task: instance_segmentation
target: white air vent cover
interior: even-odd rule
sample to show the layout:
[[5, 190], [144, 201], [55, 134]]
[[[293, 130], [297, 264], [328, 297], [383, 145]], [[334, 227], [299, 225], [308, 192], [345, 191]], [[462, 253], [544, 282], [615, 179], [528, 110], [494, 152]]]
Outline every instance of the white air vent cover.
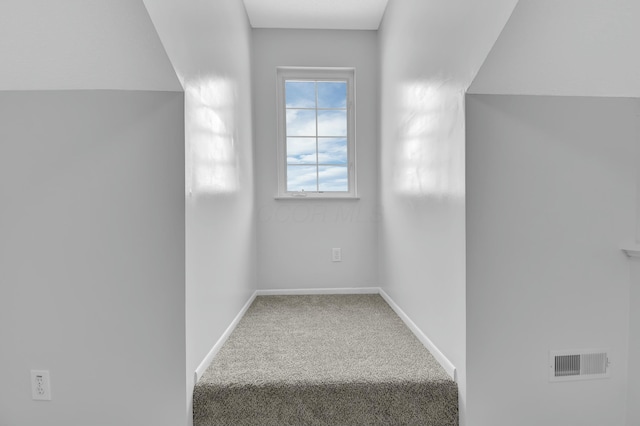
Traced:
[[608, 351], [604, 349], [596, 350], [558, 350], [550, 351], [549, 367], [550, 371], [549, 381], [562, 381], [606, 378], [610, 377], [608, 369], [609, 365]]

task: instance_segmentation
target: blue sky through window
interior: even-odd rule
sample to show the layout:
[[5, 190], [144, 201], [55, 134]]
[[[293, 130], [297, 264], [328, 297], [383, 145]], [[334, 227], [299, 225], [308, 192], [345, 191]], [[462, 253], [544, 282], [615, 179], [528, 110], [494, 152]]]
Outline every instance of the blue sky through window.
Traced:
[[349, 188], [348, 176], [347, 133], [347, 81], [304, 81], [286, 80], [285, 87], [286, 122], [287, 191], [305, 191], [309, 192], [326, 191], [348, 192]]
[[317, 86], [318, 94], [318, 108], [346, 108], [347, 90], [347, 86], [345, 82], [318, 82]]

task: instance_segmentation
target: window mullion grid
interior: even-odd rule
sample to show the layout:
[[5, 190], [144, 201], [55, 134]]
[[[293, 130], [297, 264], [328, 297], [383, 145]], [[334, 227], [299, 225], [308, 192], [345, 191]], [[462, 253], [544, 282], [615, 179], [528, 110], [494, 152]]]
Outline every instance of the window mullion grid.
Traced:
[[319, 192], [319, 156], [318, 133], [318, 81], [316, 80], [314, 85], [315, 87], [315, 129], [316, 163], [316, 191]]
[[347, 81], [346, 107], [347, 125], [346, 134], [347, 132], [347, 164], [346, 162], [347, 171], [348, 191], [351, 192], [355, 181], [352, 174], [352, 153], [353, 145], [355, 142], [355, 138], [352, 138], [352, 131], [355, 131], [352, 127], [353, 121], [352, 121], [354, 112], [352, 110], [352, 102], [354, 97], [352, 92], [353, 88], [351, 81]]
[[[305, 136], [303, 135], [298, 135], [299, 138], [315, 138], [315, 158], [316, 178], [316, 191], [320, 194], [320, 167], [328, 167], [330, 166], [345, 167], [347, 171], [348, 186], [346, 191], [351, 191], [354, 183], [352, 180], [352, 156], [351, 145], [353, 142], [350, 137], [352, 131], [351, 126], [352, 117], [354, 113], [352, 109], [354, 104], [350, 101], [352, 94], [352, 88], [347, 79], [347, 87], [347, 103], [344, 108], [328, 107], [319, 107], [319, 82], [326, 79], [311, 78], [307, 81], [314, 83], [315, 106], [311, 108], [297, 107], [294, 109], [303, 110], [314, 111], [315, 125], [315, 130], [314, 135]], [[322, 138], [336, 139], [346, 137], [347, 143], [346, 164], [327, 164], [319, 162], [319, 112], [324, 111], [339, 111], [341, 110], [345, 111], [347, 116], [347, 135], [343, 136], [336, 136], [326, 135]], [[288, 132], [288, 127], [285, 122], [285, 136], [284, 140], [285, 144], [285, 183], [285, 191], [287, 190], [288, 180], [288, 157], [287, 157], [289, 137]], [[286, 89], [283, 95], [285, 103], [285, 120], [286, 119]], [[295, 164], [302, 166], [304, 164]]]
[[[289, 180], [288, 171], [289, 167], [288, 152], [288, 132], [287, 117], [288, 109], [286, 101], [287, 99], [287, 80], [283, 78], [282, 83], [282, 102], [284, 105], [284, 119], [283, 117], [284, 125], [284, 184], [283, 182], [285, 192], [289, 191]], [[281, 191], [281, 189], [278, 190]]]

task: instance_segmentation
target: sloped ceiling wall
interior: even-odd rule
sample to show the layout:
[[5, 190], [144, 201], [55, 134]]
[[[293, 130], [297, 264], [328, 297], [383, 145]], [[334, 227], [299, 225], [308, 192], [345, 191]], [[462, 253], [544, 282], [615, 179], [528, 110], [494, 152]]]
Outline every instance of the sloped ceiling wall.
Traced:
[[514, 8], [517, 0], [464, 1], [432, 0], [390, 0], [379, 33], [380, 65], [380, 126], [379, 161], [380, 211], [378, 223], [380, 282], [384, 289], [402, 309], [431, 340], [456, 369], [460, 398], [460, 424], [465, 425], [466, 412], [466, 310], [465, 169], [465, 132], [464, 95]]
[[[207, 357], [211, 349], [255, 290], [257, 281], [256, 214], [254, 191], [254, 170], [251, 61], [251, 29], [242, 0], [144, 0], [145, 5], [185, 90], [185, 143], [186, 177], [185, 220], [186, 231], [185, 242], [186, 355], [187, 409], [192, 410], [194, 371], [201, 375], [211, 359]], [[192, 424], [192, 416], [190, 411], [186, 418]]]
[[74, 0], [3, 0], [0, 4], [0, 52], [2, 64], [0, 68], [0, 90], [52, 90], [95, 89], [182, 91], [181, 86], [151, 21], [141, 0], [120, 0], [98, 1]]
[[469, 93], [486, 94], [513, 94], [581, 96], [640, 97], [640, 56], [637, 51], [640, 40], [640, 0], [520, 0], [503, 31], [469, 89]]

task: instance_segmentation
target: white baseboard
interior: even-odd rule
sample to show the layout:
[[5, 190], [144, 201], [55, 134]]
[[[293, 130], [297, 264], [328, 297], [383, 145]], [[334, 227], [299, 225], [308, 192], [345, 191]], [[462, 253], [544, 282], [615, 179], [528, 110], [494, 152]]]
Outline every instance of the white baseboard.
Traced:
[[379, 287], [354, 287], [352, 288], [324, 288], [302, 289], [279, 289], [257, 290], [257, 296], [276, 295], [311, 295], [334, 294], [379, 294]]
[[197, 383], [204, 373], [215, 356], [231, 334], [254, 300], [258, 292], [254, 292], [228, 327], [220, 338], [214, 345], [207, 355], [196, 369], [194, 384]]
[[425, 346], [453, 380], [457, 381], [456, 372], [456, 368], [435, 345], [390, 297], [384, 290], [380, 289], [379, 293], [383, 298], [402, 320], [424, 346]]
[[197, 368], [195, 372], [195, 384], [200, 379], [215, 356], [231, 334], [254, 300], [256, 296], [279, 295], [302, 295], [325, 294], [379, 294], [383, 298], [402, 320], [418, 339], [430, 352], [445, 370], [452, 379], [457, 381], [456, 372], [456, 368], [433, 343], [389, 296], [385, 291], [378, 287], [355, 287], [353, 288], [327, 288], [305, 289], [280, 289], [256, 290], [237, 315]]

